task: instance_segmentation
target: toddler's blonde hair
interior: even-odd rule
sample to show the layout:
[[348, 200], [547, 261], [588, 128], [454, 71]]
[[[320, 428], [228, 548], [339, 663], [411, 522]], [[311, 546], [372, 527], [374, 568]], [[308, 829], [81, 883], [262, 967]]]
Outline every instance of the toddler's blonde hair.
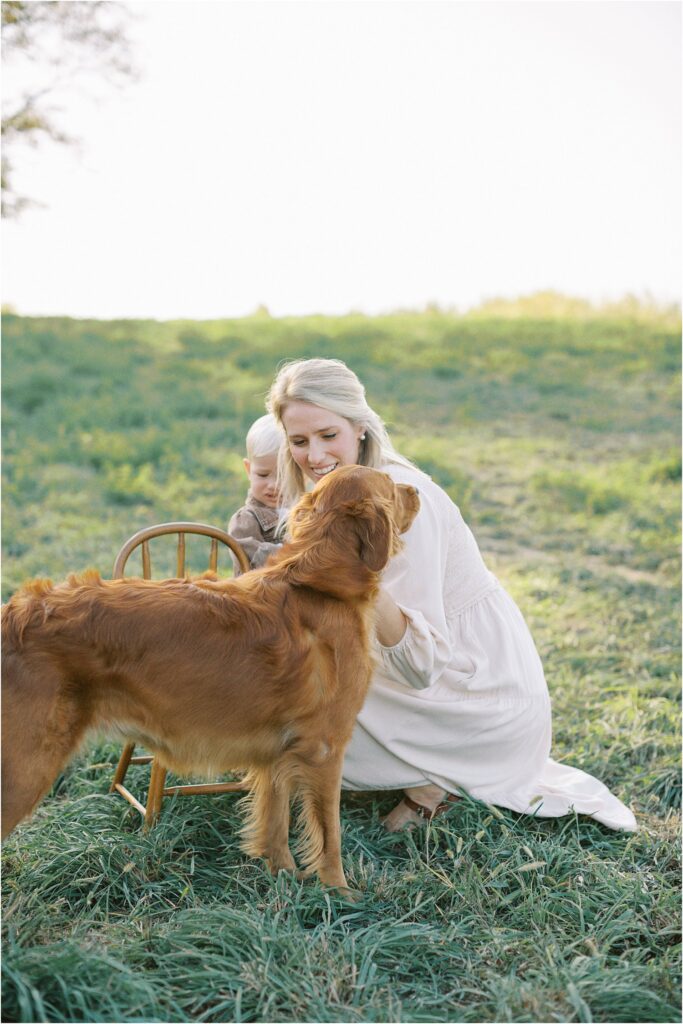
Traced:
[[284, 432], [272, 414], [268, 413], [262, 416], [253, 423], [246, 436], [246, 446], [247, 458], [250, 460], [264, 457], [278, 452], [284, 439]]

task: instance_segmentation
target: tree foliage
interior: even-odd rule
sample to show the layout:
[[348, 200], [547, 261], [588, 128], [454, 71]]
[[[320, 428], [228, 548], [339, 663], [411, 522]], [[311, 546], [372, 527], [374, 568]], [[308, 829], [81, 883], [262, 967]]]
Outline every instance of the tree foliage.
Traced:
[[105, 80], [108, 85], [119, 84], [134, 76], [125, 29], [128, 12], [122, 4], [104, 0], [65, 2], [61, 0], [30, 2], [23, 0], [2, 0], [2, 51], [4, 67], [4, 93], [1, 130], [3, 147], [2, 166], [2, 216], [15, 217], [32, 201], [14, 189], [14, 154], [21, 143], [34, 146], [46, 138], [66, 145], [77, 141], [64, 128], [61, 122], [63, 104], [74, 90], [92, 90], [92, 82]]

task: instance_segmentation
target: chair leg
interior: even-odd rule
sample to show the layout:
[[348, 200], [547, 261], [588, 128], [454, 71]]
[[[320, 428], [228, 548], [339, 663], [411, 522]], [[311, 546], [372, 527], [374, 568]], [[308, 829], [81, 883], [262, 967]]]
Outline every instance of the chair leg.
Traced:
[[162, 805], [167, 769], [163, 767], [155, 756], [151, 764], [151, 771], [146, 810], [145, 817], [145, 828], [147, 829], [152, 827], [158, 818]]
[[122, 784], [131, 760], [135, 747], [135, 743], [129, 743], [124, 748], [120, 757], [112, 784], [110, 788], [110, 792], [115, 792], [117, 784]]

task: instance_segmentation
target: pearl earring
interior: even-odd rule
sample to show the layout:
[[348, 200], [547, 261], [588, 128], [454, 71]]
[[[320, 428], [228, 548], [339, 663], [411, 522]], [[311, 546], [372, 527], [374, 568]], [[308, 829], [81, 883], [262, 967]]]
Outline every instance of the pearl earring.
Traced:
[[366, 439], [366, 435], [364, 432], [361, 436], [360, 434], [360, 440], [363, 441]]

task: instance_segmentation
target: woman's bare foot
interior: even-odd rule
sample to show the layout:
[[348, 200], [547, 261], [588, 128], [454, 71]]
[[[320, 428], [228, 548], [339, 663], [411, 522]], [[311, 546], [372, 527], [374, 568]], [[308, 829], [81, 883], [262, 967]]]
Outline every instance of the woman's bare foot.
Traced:
[[[409, 804], [405, 798], [383, 819], [382, 823], [385, 829], [390, 832], [396, 832], [421, 826], [427, 821], [447, 797], [446, 791], [432, 783], [427, 785], [404, 790], [405, 797], [411, 802]], [[421, 809], [417, 810], [411, 804], [415, 805]]]

